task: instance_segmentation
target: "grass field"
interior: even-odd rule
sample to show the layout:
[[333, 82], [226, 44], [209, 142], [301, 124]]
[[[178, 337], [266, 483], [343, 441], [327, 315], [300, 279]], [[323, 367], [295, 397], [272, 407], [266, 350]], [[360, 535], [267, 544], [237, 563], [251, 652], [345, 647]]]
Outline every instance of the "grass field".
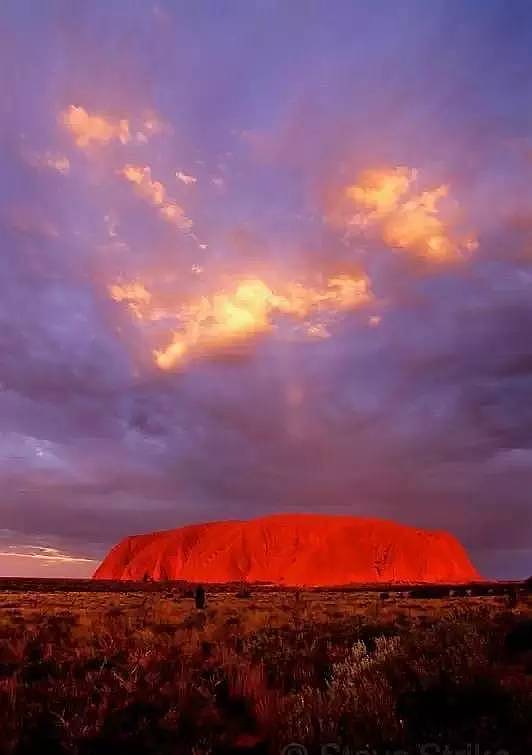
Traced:
[[[57, 585], [0, 582], [0, 751], [7, 753], [214, 753], [289, 753], [339, 753], [400, 751], [455, 753], [469, 746], [483, 752], [532, 753], [532, 595], [523, 591], [513, 601], [504, 595], [428, 598], [373, 591], [295, 591], [258, 588], [238, 594], [238, 588], [208, 589], [206, 609], [198, 611], [183, 586], [98, 587], [89, 592], [77, 583]], [[298, 742], [300, 749], [286, 747]]]

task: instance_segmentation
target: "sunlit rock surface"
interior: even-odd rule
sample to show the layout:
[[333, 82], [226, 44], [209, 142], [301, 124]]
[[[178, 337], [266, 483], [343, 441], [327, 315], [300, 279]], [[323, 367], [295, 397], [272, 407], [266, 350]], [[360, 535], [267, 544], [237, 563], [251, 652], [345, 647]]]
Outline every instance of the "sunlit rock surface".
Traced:
[[463, 582], [480, 578], [463, 547], [454, 536], [446, 532], [422, 530], [383, 520], [354, 517], [312, 514], [281, 514], [247, 521], [221, 521], [187, 526], [177, 529], [125, 538], [111, 550], [94, 575], [94, 579], [133, 580], [181, 580], [211, 583], [246, 581], [296, 586], [319, 586], [382, 582]]

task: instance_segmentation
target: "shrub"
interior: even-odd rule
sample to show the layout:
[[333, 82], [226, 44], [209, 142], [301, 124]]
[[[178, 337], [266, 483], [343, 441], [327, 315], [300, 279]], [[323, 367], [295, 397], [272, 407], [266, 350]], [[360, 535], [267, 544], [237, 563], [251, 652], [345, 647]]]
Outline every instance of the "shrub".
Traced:
[[532, 619], [524, 619], [511, 628], [506, 636], [505, 641], [506, 648], [511, 652], [523, 652], [532, 651]]

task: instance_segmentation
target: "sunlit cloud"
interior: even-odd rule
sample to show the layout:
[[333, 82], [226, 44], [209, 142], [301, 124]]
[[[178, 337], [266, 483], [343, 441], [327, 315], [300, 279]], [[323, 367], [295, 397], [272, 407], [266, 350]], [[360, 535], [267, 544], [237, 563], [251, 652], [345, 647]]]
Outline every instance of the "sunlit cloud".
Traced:
[[191, 219], [186, 216], [182, 207], [174, 202], [167, 202], [160, 207], [160, 213], [162, 217], [170, 223], [175, 225], [182, 230], [187, 230], [193, 226]]
[[111, 298], [117, 302], [125, 302], [133, 313], [140, 319], [142, 319], [144, 310], [151, 303], [151, 295], [142, 282], [136, 281], [123, 284], [116, 283], [110, 286], [109, 291]]
[[138, 144], [147, 144], [151, 138], [164, 132], [169, 130], [168, 124], [163, 123], [157, 116], [153, 115], [144, 120], [139, 127], [133, 134], [132, 141]]
[[[177, 314], [182, 328], [173, 332], [172, 341], [164, 348], [154, 352], [157, 365], [167, 371], [190, 357], [199, 356], [222, 350], [227, 346], [250, 339], [257, 335], [272, 331], [274, 315], [285, 315], [302, 319], [308, 317], [313, 310], [326, 309], [340, 311], [353, 309], [368, 299], [368, 281], [364, 278], [353, 279], [345, 275], [330, 279], [324, 290], [306, 288], [300, 284], [291, 284], [281, 293], [276, 293], [261, 279], [252, 279], [241, 281], [232, 292], [219, 292], [209, 298], [205, 297], [183, 309]], [[317, 335], [310, 330], [309, 335]]]
[[124, 145], [131, 140], [130, 128], [128, 119], [115, 120], [99, 115], [90, 114], [84, 107], [71, 105], [61, 113], [60, 119], [63, 124], [72, 134], [77, 145], [82, 148], [87, 147], [92, 143], [106, 144], [116, 139]]
[[151, 168], [148, 166], [139, 166], [128, 164], [122, 169], [122, 175], [130, 182], [136, 185], [138, 193], [155, 205], [162, 205], [164, 201], [166, 192], [162, 182], [152, 180], [151, 175]]
[[154, 113], [142, 121], [137, 120], [134, 126], [128, 118], [116, 119], [103, 115], [90, 113], [82, 106], [71, 105], [61, 112], [59, 119], [60, 123], [70, 131], [78, 147], [87, 148], [93, 144], [106, 145], [113, 141], [117, 141], [124, 145], [128, 144], [141, 145], [148, 143], [151, 138], [169, 129]]
[[124, 285], [115, 284], [108, 290], [115, 301], [125, 303], [137, 318], [147, 323], [164, 321], [170, 324], [169, 342], [162, 347], [154, 350], [154, 360], [163, 371], [178, 367], [192, 359], [214, 355], [233, 345], [248, 342], [258, 335], [270, 332], [276, 327], [276, 318], [283, 316], [302, 323], [305, 335], [315, 338], [327, 338], [329, 333], [324, 317], [354, 310], [371, 299], [370, 283], [365, 275], [340, 275], [329, 278], [323, 288], [314, 288], [291, 282], [280, 286], [275, 290], [260, 278], [241, 279], [230, 290], [224, 289], [184, 304], [173, 306], [159, 304], [143, 285], [137, 282]]
[[460, 259], [477, 247], [475, 235], [459, 233], [453, 222], [442, 211], [442, 202], [449, 197], [449, 186], [443, 185], [420, 191], [417, 171], [406, 167], [397, 167], [389, 170], [368, 170], [361, 174], [356, 183], [346, 187], [338, 207], [331, 214], [332, 222], [340, 223], [350, 235], [356, 233], [377, 232], [388, 246], [403, 250], [413, 255], [437, 262]]
[[171, 223], [182, 230], [190, 230], [193, 224], [190, 218], [187, 217], [182, 207], [172, 199], [167, 196], [167, 192], [165, 186], [159, 181], [152, 179], [151, 170], [150, 166], [143, 166], [128, 164], [121, 170], [121, 174], [124, 178], [135, 186], [136, 192], [148, 202], [158, 209], [160, 214], [167, 222]]
[[180, 170], [175, 173], [178, 180], [186, 185], [192, 185], [196, 184], [198, 179], [194, 176], [186, 173]]
[[28, 161], [33, 167], [40, 168], [44, 168], [57, 171], [63, 175], [67, 175], [70, 170], [70, 161], [65, 155], [54, 153], [47, 151], [43, 153], [37, 153], [35, 152], [28, 155]]
[[331, 334], [329, 330], [325, 324], [320, 322], [316, 322], [318, 323], [313, 323], [307, 326], [306, 332], [309, 337], [321, 339], [329, 338]]

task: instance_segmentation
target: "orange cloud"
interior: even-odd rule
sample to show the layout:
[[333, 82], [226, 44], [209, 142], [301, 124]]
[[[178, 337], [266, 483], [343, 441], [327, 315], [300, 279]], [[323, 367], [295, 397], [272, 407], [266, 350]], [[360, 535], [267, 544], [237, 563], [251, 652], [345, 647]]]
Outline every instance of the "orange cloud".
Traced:
[[153, 114], [144, 119], [137, 131], [132, 127], [128, 119], [115, 120], [101, 115], [90, 114], [84, 107], [71, 105], [61, 113], [59, 120], [72, 134], [77, 145], [83, 148], [88, 147], [92, 143], [104, 145], [116, 140], [123, 144], [145, 144], [154, 136], [167, 130], [167, 126]]
[[82, 148], [87, 147], [92, 143], [106, 144], [113, 140], [117, 140], [124, 144], [128, 143], [131, 139], [129, 121], [125, 119], [114, 121], [102, 116], [89, 114], [86, 109], [80, 106], [71, 105], [61, 113], [60, 119], [64, 126], [69, 129], [77, 145]]
[[346, 187], [344, 193], [344, 203], [340, 212], [341, 221], [350, 233], [373, 229], [377, 230], [386, 244], [432, 261], [441, 262], [459, 258], [476, 248], [477, 242], [473, 235], [459, 235], [441, 213], [440, 202], [449, 194], [449, 186], [443, 185], [421, 192], [416, 189], [418, 178], [418, 171], [404, 167], [389, 170], [369, 170], [360, 175], [356, 184]]
[[125, 302], [140, 320], [143, 318], [143, 311], [146, 306], [150, 304], [151, 300], [151, 295], [142, 282], [137, 281], [124, 284], [115, 284], [109, 287], [109, 292], [112, 299], [117, 302]]
[[167, 193], [164, 186], [161, 182], [153, 180], [151, 174], [151, 168], [148, 166], [143, 166], [128, 164], [122, 169], [121, 174], [126, 180], [135, 185], [137, 193], [158, 209], [161, 216], [168, 222], [173, 224], [182, 230], [190, 230], [193, 224], [191, 220], [187, 217], [182, 207], [173, 200], [167, 197]]
[[144, 167], [128, 164], [122, 169], [122, 175], [129, 181], [138, 187], [138, 193], [150, 201], [153, 205], [161, 205], [164, 201], [166, 192], [163, 184], [157, 181], [153, 181], [151, 177], [151, 170], [149, 166]]
[[114, 285], [110, 289], [111, 298], [126, 303], [138, 318], [145, 321], [174, 321], [178, 326], [172, 328], [168, 345], [154, 351], [155, 363], [165, 371], [180, 366], [191, 359], [210, 355], [221, 351], [228, 346], [249, 341], [259, 334], [270, 332], [275, 326], [274, 317], [283, 315], [303, 322], [305, 335], [323, 338], [329, 335], [326, 325], [321, 320], [314, 322], [312, 316], [322, 316], [353, 310], [370, 300], [371, 296], [369, 282], [365, 276], [338, 275], [329, 279], [323, 289], [310, 288], [298, 283], [288, 283], [275, 291], [259, 278], [242, 279], [230, 291], [224, 290], [177, 307], [162, 307], [154, 304], [153, 298], [143, 285], [137, 282], [123, 286]]

